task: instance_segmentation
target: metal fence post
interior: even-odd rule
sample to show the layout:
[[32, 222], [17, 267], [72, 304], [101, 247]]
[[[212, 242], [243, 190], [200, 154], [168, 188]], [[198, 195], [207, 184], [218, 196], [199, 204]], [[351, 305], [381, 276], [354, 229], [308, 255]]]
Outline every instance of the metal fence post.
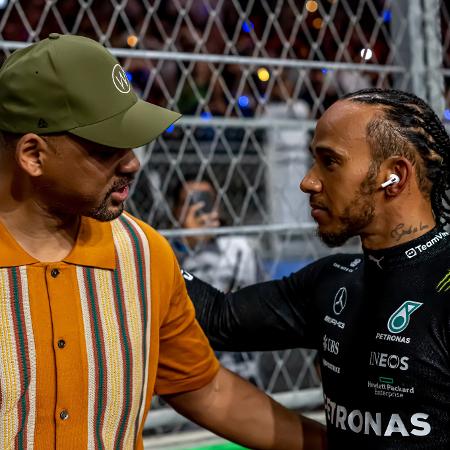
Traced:
[[428, 95], [427, 99], [439, 117], [443, 117], [443, 113], [445, 108], [444, 91], [444, 79], [442, 71], [442, 64], [443, 60], [442, 47], [441, 22], [440, 15], [440, 0], [423, 0], [423, 15], [425, 43], [425, 53], [426, 69], [425, 74], [427, 90]]
[[395, 63], [407, 67], [409, 71], [410, 77], [406, 86], [401, 77], [397, 77], [394, 84], [396, 88], [409, 90], [425, 100], [427, 97], [427, 93], [425, 81], [425, 48], [423, 28], [423, 13], [421, 0], [399, 0], [396, 3], [396, 9], [393, 9], [392, 26], [392, 31], [393, 35], [399, 35], [401, 30], [403, 17], [407, 17], [407, 29], [398, 45]]

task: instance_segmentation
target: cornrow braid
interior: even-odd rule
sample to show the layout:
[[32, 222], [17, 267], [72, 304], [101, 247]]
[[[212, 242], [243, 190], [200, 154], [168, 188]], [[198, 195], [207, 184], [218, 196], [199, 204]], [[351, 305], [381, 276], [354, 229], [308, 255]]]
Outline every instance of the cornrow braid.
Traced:
[[[437, 221], [443, 225], [450, 223], [450, 199], [447, 193], [450, 188], [450, 139], [441, 121], [428, 104], [418, 97], [412, 94], [397, 90], [371, 88], [358, 91], [345, 95], [342, 99], [374, 105], [381, 105], [383, 113], [381, 119], [391, 131], [390, 136], [396, 142], [391, 142], [388, 150], [393, 156], [398, 148], [405, 148], [405, 142], [408, 148], [413, 148], [417, 154], [412, 156], [413, 163], [417, 162], [417, 155], [420, 159], [418, 167], [418, 179], [421, 190], [430, 197], [433, 212]], [[420, 169], [420, 162], [424, 165], [425, 180], [421, 180]]]

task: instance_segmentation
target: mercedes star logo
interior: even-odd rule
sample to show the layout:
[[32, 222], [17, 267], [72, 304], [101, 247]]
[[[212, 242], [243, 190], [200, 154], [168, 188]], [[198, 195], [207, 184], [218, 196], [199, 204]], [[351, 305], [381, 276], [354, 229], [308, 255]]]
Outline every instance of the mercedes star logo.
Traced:
[[344, 309], [346, 305], [347, 299], [347, 291], [345, 287], [341, 287], [336, 294], [334, 300], [333, 306], [333, 310], [336, 315], [340, 315]]

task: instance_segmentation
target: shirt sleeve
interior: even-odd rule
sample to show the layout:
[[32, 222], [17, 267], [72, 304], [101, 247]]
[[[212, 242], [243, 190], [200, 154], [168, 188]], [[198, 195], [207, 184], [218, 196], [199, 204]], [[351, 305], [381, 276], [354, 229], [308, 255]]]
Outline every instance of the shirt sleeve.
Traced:
[[208, 384], [215, 376], [219, 368], [219, 364], [212, 350], [204, 333], [195, 318], [195, 311], [187, 293], [185, 285], [179, 268], [174, 256], [173, 261], [174, 272], [173, 277], [173, 287], [168, 307], [160, 327], [160, 344], [158, 368], [155, 387], [155, 392], [160, 395], [165, 395], [190, 391], [198, 389]]
[[319, 281], [320, 268], [324, 265], [320, 262], [310, 265], [284, 279], [255, 284], [227, 294], [221, 292], [188, 273], [184, 274], [189, 294], [195, 306], [198, 320], [205, 331], [214, 349], [229, 351], [259, 351], [276, 350], [299, 347], [316, 348], [318, 341], [314, 317], [317, 317], [317, 306], [314, 301], [315, 287]]

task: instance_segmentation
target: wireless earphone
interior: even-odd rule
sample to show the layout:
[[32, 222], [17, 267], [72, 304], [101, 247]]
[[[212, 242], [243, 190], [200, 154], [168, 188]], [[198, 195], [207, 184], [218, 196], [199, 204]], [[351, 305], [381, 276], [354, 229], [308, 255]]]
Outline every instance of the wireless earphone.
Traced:
[[381, 184], [381, 187], [384, 188], [385, 188], [391, 185], [399, 182], [400, 180], [399, 176], [395, 174], [391, 174], [388, 180]]

